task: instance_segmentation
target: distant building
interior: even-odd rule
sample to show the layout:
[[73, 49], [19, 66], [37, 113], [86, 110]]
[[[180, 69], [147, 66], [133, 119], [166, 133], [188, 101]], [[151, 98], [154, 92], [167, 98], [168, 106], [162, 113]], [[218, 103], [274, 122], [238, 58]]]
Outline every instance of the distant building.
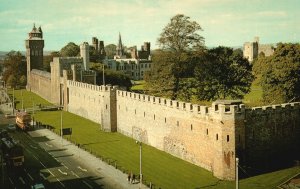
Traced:
[[90, 55], [90, 60], [93, 62], [98, 62], [104, 59], [106, 55], [105, 49], [104, 46], [104, 41], [99, 41], [97, 37], [93, 37], [92, 40], [92, 45], [90, 49], [89, 48], [90, 53], [93, 53], [91, 54]]
[[116, 54], [113, 59], [107, 59], [103, 60], [104, 64], [110, 69], [115, 71], [119, 71], [123, 73], [129, 77], [134, 80], [140, 80], [144, 79], [145, 72], [150, 71], [152, 62], [151, 60], [150, 49], [150, 42], [145, 42], [143, 46], [141, 48], [138, 52], [136, 46], [131, 49], [131, 58], [127, 58], [124, 52], [124, 47], [122, 43], [121, 35], [119, 32], [119, 37], [118, 44], [116, 50]]
[[243, 52], [243, 56], [248, 59], [249, 62], [253, 62], [252, 61], [257, 58], [260, 53], [264, 53], [265, 56], [270, 56], [274, 53], [274, 49], [275, 49], [272, 45], [268, 44], [259, 44], [259, 37], [255, 37], [253, 42], [245, 42], [244, 45]]

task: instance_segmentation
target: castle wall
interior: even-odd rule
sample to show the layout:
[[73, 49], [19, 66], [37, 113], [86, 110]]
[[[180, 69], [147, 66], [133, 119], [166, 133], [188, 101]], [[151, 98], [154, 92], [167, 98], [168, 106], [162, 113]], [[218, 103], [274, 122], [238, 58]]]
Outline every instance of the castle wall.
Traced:
[[249, 165], [264, 166], [268, 167], [261, 167], [267, 169], [270, 167], [274, 167], [274, 165], [284, 162], [290, 158], [300, 157], [299, 147], [300, 145], [300, 102], [294, 103], [259, 107], [248, 109], [245, 113], [245, 160]]
[[31, 91], [37, 94], [43, 98], [49, 101], [51, 101], [51, 89], [48, 87], [52, 84], [51, 83], [50, 73], [45, 71], [36, 70], [32, 70], [30, 73], [31, 83], [30, 88], [31, 86]]
[[101, 124], [102, 130], [109, 131], [116, 131], [116, 127], [115, 96], [115, 87], [107, 86], [100, 86], [94, 85], [73, 81], [68, 80], [67, 83], [68, 96], [67, 99], [67, 110], [70, 112], [93, 121], [97, 123]]
[[238, 115], [237, 113], [239, 109], [237, 106], [230, 106], [230, 109], [225, 112], [225, 105], [217, 105], [209, 108], [204, 106], [194, 105], [187, 103], [174, 101], [167, 99], [122, 91], [117, 91], [117, 124], [118, 132], [143, 142], [185, 160], [209, 170], [213, 171], [214, 175], [220, 178], [234, 180], [235, 152], [235, 130], [234, 126], [235, 122], [233, 118]]

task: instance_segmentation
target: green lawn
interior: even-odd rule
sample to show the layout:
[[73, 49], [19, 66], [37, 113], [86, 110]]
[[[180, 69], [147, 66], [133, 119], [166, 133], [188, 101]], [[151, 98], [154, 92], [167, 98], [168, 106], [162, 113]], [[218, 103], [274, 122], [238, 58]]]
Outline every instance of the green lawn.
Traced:
[[[227, 181], [220, 181], [209, 172], [201, 168], [177, 158], [147, 145], [143, 145], [143, 174], [147, 183], [152, 182], [156, 188], [171, 189], [180, 188], [222, 188], [226, 189], [235, 187], [235, 183]], [[82, 144], [81, 146], [107, 161], [109, 160], [114, 166], [115, 162], [120, 170], [132, 171], [137, 174], [139, 173], [139, 147], [135, 142], [135, 140], [117, 133], [108, 133], [100, 131], [100, 125], [91, 121], [67, 112], [63, 112], [63, 127], [65, 128], [72, 127], [73, 133], [71, 141]], [[241, 180], [240, 184], [240, 188], [263, 188], [273, 188], [281, 183], [289, 177], [300, 171], [300, 168], [294, 168]], [[39, 111], [35, 113], [35, 119], [49, 125], [54, 126], [56, 132], [58, 132], [60, 127], [60, 111]], [[48, 102], [34, 94], [23, 90], [24, 108], [32, 106], [32, 99], [36, 102], [45, 105], [49, 104]], [[22, 98], [20, 90], [15, 92], [15, 96], [18, 100]], [[20, 108], [20, 103], [18, 103], [16, 108]]]

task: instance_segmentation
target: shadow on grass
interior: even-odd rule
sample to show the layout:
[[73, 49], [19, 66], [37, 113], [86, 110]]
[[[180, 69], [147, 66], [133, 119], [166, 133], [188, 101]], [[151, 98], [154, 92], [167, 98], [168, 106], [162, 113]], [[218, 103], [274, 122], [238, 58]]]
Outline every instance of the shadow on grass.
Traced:
[[52, 141], [50, 139], [45, 136], [40, 136], [42, 137], [32, 137], [32, 139], [36, 142], [43, 142]]
[[105, 143], [118, 142], [121, 140], [106, 140], [108, 141], [104, 141], [98, 142], [88, 143], [82, 144], [82, 146], [86, 146], [96, 144]]
[[54, 158], [58, 158], [67, 157], [74, 156], [74, 154], [65, 154], [67, 155], [54, 156]]
[[65, 148], [58, 148], [60, 149], [47, 150], [47, 152], [55, 152], [68, 150]]

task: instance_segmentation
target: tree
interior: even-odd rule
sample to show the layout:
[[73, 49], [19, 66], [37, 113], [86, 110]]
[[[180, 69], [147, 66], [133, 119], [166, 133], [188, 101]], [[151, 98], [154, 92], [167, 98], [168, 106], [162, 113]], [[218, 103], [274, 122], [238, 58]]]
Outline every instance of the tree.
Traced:
[[113, 55], [116, 55], [116, 45], [114, 44], [108, 44], [110, 45], [106, 45], [105, 48], [106, 56], [110, 59], [111, 59], [115, 56]]
[[194, 21], [190, 21], [190, 18], [182, 14], [178, 14], [171, 18], [170, 22], [163, 30], [158, 39], [158, 43], [163, 49], [155, 55], [153, 55], [153, 69], [149, 75], [148, 80], [146, 80], [146, 88], [150, 94], [154, 94], [158, 89], [161, 95], [169, 97], [173, 99], [177, 99], [179, 92], [184, 85], [180, 84], [184, 78], [188, 78], [193, 77], [193, 66], [194, 68], [193, 54], [204, 50], [204, 38], [196, 32], [203, 30], [198, 23]]
[[26, 76], [26, 60], [24, 56], [18, 51], [19, 52], [14, 51], [11, 51], [7, 54], [6, 55], [3, 63], [4, 69], [5, 67], [3, 74], [3, 80], [6, 81], [7, 84], [12, 86], [13, 87], [19, 86], [21, 84], [20, 81], [20, 80], [22, 76]]
[[254, 77], [251, 72], [251, 67], [249, 63], [242, 55], [238, 50], [234, 51], [232, 48], [224, 47], [218, 47], [208, 51], [205, 58], [199, 61], [199, 63], [195, 69], [195, 75], [197, 82], [197, 95], [199, 100], [211, 100], [231, 98], [241, 98], [250, 91], [250, 87]]
[[273, 55], [266, 59], [265, 58], [266, 69], [262, 71], [262, 82], [261, 80], [263, 91], [263, 98], [264, 102], [269, 103], [281, 103], [288, 102], [294, 100], [298, 100], [300, 96], [300, 43], [295, 44], [287, 43], [279, 43]]
[[63, 47], [60, 51], [61, 56], [66, 57], [72, 57], [79, 56], [80, 51], [80, 47], [74, 43], [73, 42], [69, 42], [66, 46]]
[[[106, 84], [117, 85], [123, 87], [124, 87], [127, 89], [129, 89], [132, 85], [130, 78], [126, 75], [118, 71], [108, 70], [110, 69], [105, 69], [104, 75], [105, 77], [105, 82]], [[103, 64], [95, 63], [94, 62], [91, 66], [91, 70], [97, 71], [96, 72], [97, 75], [96, 80], [96, 84], [98, 85], [102, 85], [103, 83], [102, 77], [103, 71]]]
[[186, 16], [182, 14], [178, 14], [171, 18], [170, 22], [163, 30], [163, 31], [158, 39], [158, 43], [163, 49], [167, 49], [177, 53], [180, 53], [186, 51], [193, 50], [198, 48], [202, 48], [204, 45], [204, 38], [197, 33], [197, 32], [202, 30], [201, 26], [196, 22], [194, 21], [190, 21], [190, 17]]

